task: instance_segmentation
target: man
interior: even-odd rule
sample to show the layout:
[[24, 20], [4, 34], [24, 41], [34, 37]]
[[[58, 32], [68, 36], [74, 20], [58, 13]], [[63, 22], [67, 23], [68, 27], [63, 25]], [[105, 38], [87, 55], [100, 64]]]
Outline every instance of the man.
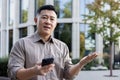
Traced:
[[[9, 58], [8, 69], [8, 73], [12, 80], [17, 80], [15, 79], [22, 80], [63, 80], [65, 79], [70, 80], [74, 78], [75, 76], [83, 67], [85, 65], [92, 60], [97, 57], [97, 53], [92, 53], [92, 54], [81, 59], [79, 63], [78, 61], [78, 64], [73, 65], [69, 56], [69, 51], [67, 45], [59, 40], [56, 39], [51, 36], [51, 35], [55, 28], [57, 24], [57, 13], [52, 5], [45, 5], [38, 9], [36, 17], [34, 20], [37, 26], [37, 31], [32, 35], [21, 39], [16, 42], [11, 51]], [[52, 58], [50, 57], [54, 58], [54, 62], [52, 64], [44, 65], [46, 66], [41, 66], [42, 59], [47, 58]]]

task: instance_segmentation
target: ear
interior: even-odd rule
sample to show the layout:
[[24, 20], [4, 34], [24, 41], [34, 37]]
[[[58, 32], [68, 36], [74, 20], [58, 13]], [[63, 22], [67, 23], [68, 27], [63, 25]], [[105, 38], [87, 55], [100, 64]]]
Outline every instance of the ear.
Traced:
[[37, 22], [37, 18], [35, 16], [34, 21], [36, 24]]

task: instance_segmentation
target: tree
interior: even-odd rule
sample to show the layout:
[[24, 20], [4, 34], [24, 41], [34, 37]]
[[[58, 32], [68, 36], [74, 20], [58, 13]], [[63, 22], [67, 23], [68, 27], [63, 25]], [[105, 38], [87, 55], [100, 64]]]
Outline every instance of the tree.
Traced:
[[63, 24], [64, 27], [61, 29], [60, 39], [65, 42], [68, 46], [71, 53], [71, 33], [72, 35], [71, 31], [71, 27], [72, 29], [71, 24]]
[[[54, 32], [54, 36], [62, 41], [66, 43], [70, 51], [70, 55], [72, 58], [71, 51], [72, 51], [71, 44], [72, 46], [71, 41], [71, 37], [72, 31], [71, 33], [72, 27], [71, 28], [72, 24], [70, 23], [64, 23], [62, 24], [58, 24]], [[63, 4], [64, 8], [62, 9], [61, 10], [60, 0], [55, 0], [55, 3], [54, 1], [55, 5], [54, 3], [56, 9], [58, 13], [58, 17], [61, 18], [61, 15], [63, 16], [62, 17], [67, 18], [71, 17], [71, 5], [69, 5], [73, 2], [71, 2], [72, 0], [65, 2], [65, 4]], [[61, 12], [62, 10], [62, 13]]]
[[80, 34], [80, 43], [81, 41], [80, 46], [80, 58], [82, 58], [85, 54], [85, 35], [82, 31]]
[[72, 29], [71, 24], [58, 24], [57, 26], [59, 27], [56, 27], [54, 36], [67, 44], [69, 48], [69, 49], [71, 53], [71, 33], [72, 35], [71, 31], [71, 27]]
[[110, 76], [112, 76], [112, 69], [113, 61], [112, 63], [113, 52], [112, 54], [113, 50], [113, 45], [116, 44], [117, 44], [118, 40], [119, 35], [120, 37], [120, 1], [118, 0], [95, 0], [93, 3], [89, 4], [87, 4], [87, 7], [89, 11], [89, 14], [88, 15], [84, 15], [85, 17], [84, 21], [88, 23], [90, 27], [90, 33], [93, 33], [100, 34], [103, 38], [106, 44], [109, 44], [111, 48], [110, 49]]
[[21, 19], [22, 17], [21, 22], [23, 23], [27, 22], [28, 18], [28, 11], [26, 10], [22, 10], [22, 15]]
[[45, 0], [36, 0], [37, 2], [36, 1], [37, 6], [37, 9], [43, 5], [45, 4]]
[[71, 5], [72, 2], [70, 1], [64, 5], [65, 7], [63, 11], [64, 15], [63, 17], [65, 18], [69, 18], [73, 15], [72, 14], [71, 8], [72, 10]]

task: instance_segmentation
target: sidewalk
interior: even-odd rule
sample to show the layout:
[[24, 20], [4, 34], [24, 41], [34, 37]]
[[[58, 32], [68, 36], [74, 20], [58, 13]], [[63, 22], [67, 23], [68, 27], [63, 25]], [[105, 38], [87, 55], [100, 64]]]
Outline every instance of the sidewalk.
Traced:
[[112, 77], [108, 76], [110, 75], [110, 71], [109, 70], [95, 71], [81, 71], [78, 75], [74, 80], [120, 80], [120, 69], [118, 70], [113, 70], [113, 76]]

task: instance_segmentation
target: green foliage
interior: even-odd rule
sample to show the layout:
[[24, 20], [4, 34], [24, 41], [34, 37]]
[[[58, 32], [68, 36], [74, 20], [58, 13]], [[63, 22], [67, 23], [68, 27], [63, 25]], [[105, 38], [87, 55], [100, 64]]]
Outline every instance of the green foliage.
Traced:
[[88, 23], [90, 27], [90, 33], [94, 33], [101, 34], [102, 37], [103, 35], [104, 41], [107, 41], [116, 43], [118, 39], [118, 38], [120, 35], [120, 29], [119, 31], [120, 27], [120, 2], [116, 0], [95, 0], [93, 3], [89, 4], [87, 4], [87, 7], [89, 11], [89, 14], [88, 15], [84, 15], [85, 17], [84, 21], [86, 22], [84, 23]]
[[81, 41], [80, 46], [80, 57], [81, 59], [84, 55], [85, 51], [85, 35], [82, 31], [80, 34], [80, 43]]
[[76, 64], [81, 60], [79, 59], [72, 59], [72, 63], [75, 64]]
[[38, 6], [39, 7], [45, 4], [45, 0], [37, 0]]
[[26, 10], [22, 10], [22, 21], [23, 23], [27, 22], [28, 18], [28, 11]]
[[[98, 62], [97, 60], [93, 60], [93, 61], [84, 66], [83, 70], [90, 70], [91, 67], [96, 66], [97, 66]], [[76, 64], [81, 60], [79, 59], [72, 59], [72, 63], [75, 64]]]
[[84, 70], [92, 70], [90, 68], [94, 66], [94, 67], [99, 63], [97, 61], [93, 61], [84, 66]]
[[72, 29], [71, 24], [58, 24], [56, 28], [55, 27], [55, 31], [54, 36], [58, 39], [59, 39], [67, 44], [68, 47], [71, 53], [71, 33], [72, 35], [71, 31], [71, 27]]
[[7, 77], [8, 75], [7, 74], [7, 70], [8, 58], [6, 57], [4, 58], [0, 58], [0, 76], [4, 76]]
[[63, 41], [68, 45], [70, 52], [71, 50], [71, 33], [72, 35], [71, 30], [71, 24], [65, 24], [62, 26], [65, 26], [61, 29], [61, 33], [59, 38], [61, 38], [59, 39]]
[[[61, 18], [61, 17], [66, 18], [70, 18], [72, 16], [72, 12], [71, 8], [72, 10], [71, 6], [72, 0], [67, 1], [63, 4], [64, 8], [61, 8], [61, 3], [60, 5], [61, 1], [57, 0], [55, 0], [54, 4], [55, 2], [54, 6], [55, 4], [55, 9], [56, 9], [58, 13], [58, 17]], [[61, 14], [61, 12], [62, 12], [62, 13]]]
[[109, 56], [110, 58], [109, 53], [108, 55], [107, 53], [103, 55], [104, 62], [104, 66], [105, 66], [109, 69], [110, 69], [109, 62]]
[[64, 14], [64, 18], [70, 18], [72, 16], [71, 9], [71, 1], [64, 5], [65, 7], [64, 12], [63, 10]]

